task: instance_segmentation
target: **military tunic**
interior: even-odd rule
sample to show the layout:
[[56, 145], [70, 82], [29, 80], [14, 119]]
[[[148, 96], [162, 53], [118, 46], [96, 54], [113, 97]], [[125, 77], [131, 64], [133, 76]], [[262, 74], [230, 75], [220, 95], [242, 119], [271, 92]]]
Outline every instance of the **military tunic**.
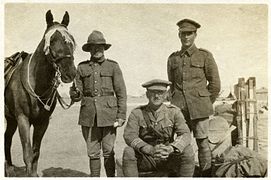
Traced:
[[[181, 152], [186, 147], [190, 144], [191, 138], [190, 131], [180, 110], [180, 109], [173, 105], [168, 105], [162, 104], [159, 109], [155, 111], [154, 116], [148, 105], [135, 108], [131, 113], [128, 119], [127, 124], [125, 128], [123, 136], [127, 144], [136, 150], [138, 150], [147, 144], [156, 145], [152, 142], [150, 142], [146, 139], [147, 135], [145, 132], [147, 127], [147, 125], [142, 112], [142, 109], [148, 113], [151, 122], [156, 130], [160, 132], [164, 137], [169, 139], [169, 143], [176, 148]], [[177, 134], [177, 139], [173, 139], [175, 134]]]
[[190, 119], [196, 119], [209, 117], [213, 113], [213, 109], [212, 104], [215, 100], [220, 90], [220, 80], [217, 66], [213, 57], [211, 53], [203, 49], [199, 49], [194, 45], [186, 51], [179, 51], [175, 52], [169, 56], [167, 66], [168, 78], [172, 83], [170, 88], [171, 92], [171, 103], [181, 108], [182, 109], [186, 107], [189, 111]]
[[79, 119], [79, 125], [90, 127], [94, 125], [95, 118], [97, 118], [97, 127], [103, 127], [112, 126], [116, 120], [116, 118], [126, 119], [127, 99], [126, 88], [122, 74], [121, 70], [117, 62], [105, 58], [98, 62], [95, 62], [91, 60], [81, 62], [78, 66], [76, 78], [76, 84], [79, 90], [82, 97], [81, 104]]

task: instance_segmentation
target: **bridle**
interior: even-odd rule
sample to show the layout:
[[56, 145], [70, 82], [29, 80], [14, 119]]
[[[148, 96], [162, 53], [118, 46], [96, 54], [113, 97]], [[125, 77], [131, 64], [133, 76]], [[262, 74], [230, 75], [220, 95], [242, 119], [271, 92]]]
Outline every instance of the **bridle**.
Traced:
[[[59, 57], [54, 57], [52, 53], [50, 46], [49, 48], [49, 52], [46, 56], [45, 54], [46, 59], [53, 67], [55, 71], [55, 75], [52, 81], [52, 86], [48, 89], [41, 95], [36, 94], [30, 83], [29, 77], [30, 77], [29, 73], [31, 60], [32, 60], [33, 55], [31, 54], [28, 62], [27, 71], [27, 81], [30, 91], [28, 91], [29, 94], [38, 99], [38, 101], [42, 104], [45, 109], [45, 110], [50, 111], [52, 105], [54, 101], [54, 100], [56, 96], [63, 109], [69, 109], [74, 102], [72, 99], [69, 105], [65, 102], [58, 92], [57, 89], [59, 86], [61, 82], [61, 74], [58, 62], [66, 58], [70, 58], [73, 56], [71, 55], [66, 55]], [[45, 98], [41, 98], [48, 94], [49, 93], [48, 97]], [[45, 103], [41, 100], [46, 100], [46, 102]]]

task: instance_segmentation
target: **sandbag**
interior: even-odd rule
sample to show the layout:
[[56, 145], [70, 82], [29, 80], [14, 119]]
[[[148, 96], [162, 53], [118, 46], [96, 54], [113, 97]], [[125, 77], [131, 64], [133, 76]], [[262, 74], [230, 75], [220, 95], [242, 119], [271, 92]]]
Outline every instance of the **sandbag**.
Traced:
[[241, 145], [236, 145], [226, 152], [219, 157], [215, 159], [215, 166], [218, 167], [214, 174], [214, 176], [219, 177], [265, 177], [267, 174], [267, 160], [261, 157], [255, 152]]

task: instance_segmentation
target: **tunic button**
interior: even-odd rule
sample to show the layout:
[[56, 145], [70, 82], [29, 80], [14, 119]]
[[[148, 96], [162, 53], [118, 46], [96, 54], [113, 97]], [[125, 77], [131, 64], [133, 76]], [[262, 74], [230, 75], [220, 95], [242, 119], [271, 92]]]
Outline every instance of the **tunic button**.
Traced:
[[95, 93], [96, 92], [99, 90], [95, 89]]
[[96, 74], [97, 74], [97, 72], [93, 72]]
[[95, 103], [97, 100], [98, 99], [94, 99]]
[[97, 83], [97, 81], [94, 81], [94, 83]]

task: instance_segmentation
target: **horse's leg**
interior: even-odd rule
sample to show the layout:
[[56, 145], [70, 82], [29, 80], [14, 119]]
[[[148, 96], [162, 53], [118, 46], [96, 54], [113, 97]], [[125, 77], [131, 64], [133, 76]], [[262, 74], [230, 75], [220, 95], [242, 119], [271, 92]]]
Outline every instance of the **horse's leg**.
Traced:
[[29, 120], [26, 116], [22, 115], [18, 117], [18, 127], [21, 141], [23, 149], [23, 156], [24, 162], [26, 166], [26, 170], [27, 176], [31, 176], [32, 174], [32, 166], [33, 156], [30, 139], [30, 125]]
[[11, 154], [10, 149], [11, 151], [12, 139], [12, 138], [17, 128], [17, 124], [16, 120], [8, 117], [6, 117], [7, 123], [6, 132], [5, 130], [5, 135], [4, 139], [5, 143], [5, 176], [9, 177], [10, 176], [15, 176], [14, 167], [12, 165]]
[[33, 165], [32, 169], [33, 171], [33, 175], [37, 176], [37, 171], [38, 161], [40, 153], [41, 142], [44, 135], [47, 129], [49, 123], [49, 119], [44, 119], [41, 124], [36, 124], [34, 125], [33, 138]]

